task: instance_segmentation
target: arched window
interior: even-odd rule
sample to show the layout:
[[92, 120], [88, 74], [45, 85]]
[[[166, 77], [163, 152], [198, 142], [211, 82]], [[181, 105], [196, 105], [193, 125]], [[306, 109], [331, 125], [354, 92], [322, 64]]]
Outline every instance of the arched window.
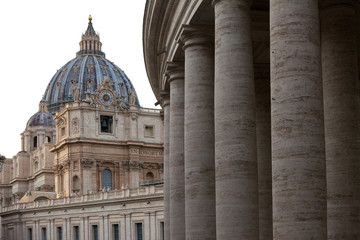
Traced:
[[152, 172], [148, 172], [146, 175], [146, 180], [153, 180], [154, 178], [154, 174]]
[[106, 169], [104, 171], [103, 169], [102, 176], [102, 188], [107, 188], [105, 189], [110, 188], [111, 190], [112, 186], [112, 174], [110, 170]]
[[33, 139], [33, 144], [34, 148], [37, 148], [37, 137], [36, 135]]
[[73, 179], [73, 190], [76, 190], [80, 188], [79, 184], [79, 180], [78, 176], [74, 176]]

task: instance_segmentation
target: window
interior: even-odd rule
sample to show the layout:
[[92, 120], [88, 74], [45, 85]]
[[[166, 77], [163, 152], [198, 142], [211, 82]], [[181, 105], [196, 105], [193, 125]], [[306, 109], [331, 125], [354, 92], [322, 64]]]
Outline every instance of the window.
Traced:
[[33, 239], [32, 228], [28, 228], [28, 238], [26, 239], [31, 240]]
[[36, 135], [33, 139], [33, 144], [34, 148], [37, 148], [37, 137]]
[[62, 240], [62, 227], [57, 227], [57, 234], [56, 232], [57, 236], [57, 240]]
[[102, 176], [102, 188], [106, 188], [106, 189], [110, 188], [111, 190], [112, 186], [112, 174], [110, 170], [106, 169], [104, 171], [103, 169]]
[[165, 239], [164, 234], [164, 222], [160, 222], [160, 240], [164, 240]]
[[153, 180], [154, 178], [154, 174], [152, 172], [148, 172], [146, 175], [146, 180]]
[[51, 138], [48, 136], [46, 137], [47, 143], [51, 143]]
[[41, 240], [47, 240], [47, 231], [45, 227], [41, 228]]
[[79, 240], [80, 239], [79, 232], [79, 226], [74, 226], [73, 228], [73, 232], [74, 240]]
[[119, 226], [120, 225], [116, 224], [111, 225], [113, 226], [113, 238], [111, 239], [115, 240], [119, 240]]
[[98, 226], [96, 225], [92, 225], [92, 240], [98, 240]]
[[38, 161], [36, 161], [34, 165], [35, 170], [39, 169], [38, 168]]
[[79, 180], [78, 176], [74, 176], [73, 179], [73, 190], [78, 190], [80, 188], [79, 185]]
[[142, 227], [142, 223], [136, 223], [135, 226], [135, 230], [136, 230], [135, 234], [136, 238], [134, 239], [139, 240], [143, 240]]
[[112, 133], [112, 129], [113, 117], [111, 116], [107, 116], [101, 115], [100, 118], [100, 124], [101, 132], [108, 133]]
[[65, 127], [61, 128], [61, 136], [64, 136], [65, 134]]
[[145, 126], [145, 137], [154, 137], [154, 127], [152, 126]]

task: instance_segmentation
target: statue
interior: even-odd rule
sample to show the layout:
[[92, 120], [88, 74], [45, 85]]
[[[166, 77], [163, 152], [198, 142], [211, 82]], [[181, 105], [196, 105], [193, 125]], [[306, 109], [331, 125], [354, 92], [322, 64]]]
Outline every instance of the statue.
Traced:
[[117, 97], [115, 101], [115, 105], [116, 105], [118, 109], [123, 111], [128, 109], [128, 107], [124, 101], [124, 98], [126, 97]]
[[73, 91], [73, 100], [76, 101], [80, 101], [81, 95], [81, 90], [78, 84], [76, 84], [72, 91]]
[[129, 105], [135, 105], [136, 99], [136, 95], [134, 87], [133, 89], [132, 87], [130, 91], [129, 89]]

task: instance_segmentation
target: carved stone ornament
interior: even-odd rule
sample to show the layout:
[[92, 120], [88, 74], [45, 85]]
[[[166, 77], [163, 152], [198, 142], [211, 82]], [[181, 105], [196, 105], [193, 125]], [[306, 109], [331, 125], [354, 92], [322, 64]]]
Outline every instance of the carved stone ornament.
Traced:
[[138, 117], [137, 113], [133, 113], [131, 114], [131, 118], [134, 122]]
[[80, 123], [80, 121], [78, 117], [74, 117], [76, 118], [73, 118], [71, 124], [72, 122], [72, 131], [74, 134], [79, 133]]
[[93, 160], [87, 159], [82, 159], [81, 162], [81, 166], [84, 168], [91, 168], [94, 162]]
[[63, 117], [59, 117], [57, 120], [57, 126], [61, 127], [66, 125], [66, 118]]
[[115, 108], [122, 111], [125, 111], [129, 109], [129, 106], [125, 102], [126, 97], [117, 96], [116, 92], [114, 92], [113, 88], [113, 84], [110, 80], [109, 77], [105, 76], [101, 83], [93, 94], [88, 92], [87, 94], [86, 92], [86, 97], [85, 102], [88, 102], [91, 107], [98, 108], [104, 108], [106, 109]]

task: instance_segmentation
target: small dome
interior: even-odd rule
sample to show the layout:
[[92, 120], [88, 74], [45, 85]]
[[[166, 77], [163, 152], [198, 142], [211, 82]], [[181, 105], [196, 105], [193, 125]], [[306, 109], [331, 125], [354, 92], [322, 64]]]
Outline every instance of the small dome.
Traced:
[[[124, 97], [124, 102], [128, 104], [129, 98], [128, 100], [129, 93], [134, 87], [129, 79], [121, 69], [112, 62], [105, 58], [105, 54], [101, 50], [102, 42], [101, 44], [99, 36], [95, 31], [91, 22], [92, 18], [89, 18], [89, 23], [86, 32], [82, 35], [82, 39], [80, 43], [80, 50], [75, 58], [70, 61], [57, 71], [49, 83], [41, 101], [47, 102], [47, 108], [50, 113], [53, 114], [69, 102], [73, 102], [73, 88], [77, 86], [80, 88], [80, 99], [86, 99], [86, 93], [94, 93], [105, 77], [109, 78], [114, 91], [118, 97]], [[140, 106], [138, 98], [136, 96], [135, 105]]]
[[53, 120], [53, 116], [49, 113], [44, 111], [40, 111], [36, 113], [28, 120], [27, 125], [27, 127], [32, 126], [50, 126], [54, 127], [55, 125], [55, 121]]

